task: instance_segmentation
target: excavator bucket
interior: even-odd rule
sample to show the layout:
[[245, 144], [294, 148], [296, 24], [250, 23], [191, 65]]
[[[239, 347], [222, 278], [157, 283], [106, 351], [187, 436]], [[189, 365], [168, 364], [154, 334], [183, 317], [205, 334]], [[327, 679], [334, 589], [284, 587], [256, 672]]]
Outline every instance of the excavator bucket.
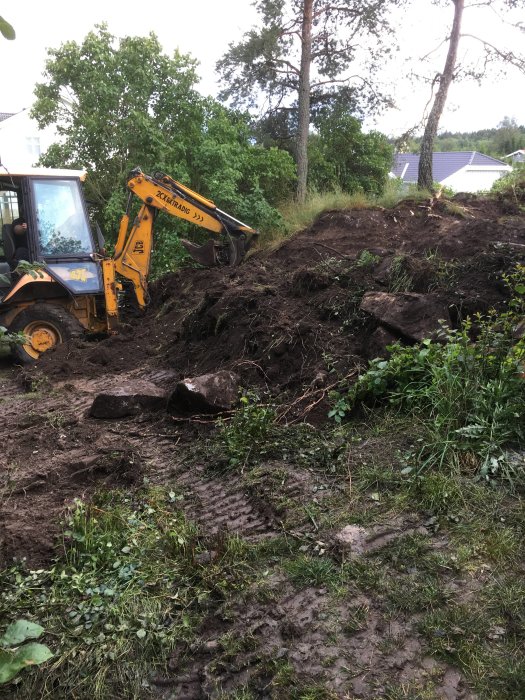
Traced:
[[225, 244], [211, 238], [203, 245], [199, 246], [185, 239], [181, 239], [181, 243], [195, 261], [205, 267], [222, 266], [237, 266], [242, 262], [247, 252], [256, 238], [256, 233], [249, 238], [244, 233], [240, 234], [227, 235]]
[[218, 264], [215, 242], [211, 238], [203, 245], [199, 246], [185, 239], [181, 239], [181, 243], [190, 255], [197, 263], [206, 267], [212, 267]]

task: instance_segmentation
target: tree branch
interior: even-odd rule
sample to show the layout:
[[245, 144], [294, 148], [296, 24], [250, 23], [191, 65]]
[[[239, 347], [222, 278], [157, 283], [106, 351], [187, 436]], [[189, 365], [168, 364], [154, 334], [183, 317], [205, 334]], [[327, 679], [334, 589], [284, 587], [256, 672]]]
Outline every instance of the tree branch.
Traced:
[[506, 63], [512, 65], [517, 68], [522, 72], [525, 72], [525, 58], [521, 56], [517, 56], [511, 51], [506, 52], [500, 49], [489, 42], [475, 35], [469, 34], [462, 34], [461, 37], [471, 38], [481, 43], [487, 49], [489, 49], [502, 59]]

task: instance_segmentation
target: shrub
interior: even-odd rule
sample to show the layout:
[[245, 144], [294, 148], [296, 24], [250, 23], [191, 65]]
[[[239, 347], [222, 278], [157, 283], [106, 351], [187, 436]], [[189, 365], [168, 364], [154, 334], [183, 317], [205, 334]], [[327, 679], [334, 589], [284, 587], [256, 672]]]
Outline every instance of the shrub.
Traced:
[[441, 342], [426, 340], [411, 347], [392, 345], [390, 358], [373, 360], [345, 397], [338, 396], [335, 407], [340, 410], [332, 416], [341, 418], [341, 408], [349, 410], [362, 401], [383, 400], [423, 421], [427, 436], [418, 455], [419, 470], [429, 467], [462, 467], [462, 455], [475, 455], [480, 476], [487, 479], [499, 473], [511, 480], [523, 480], [523, 476], [509, 465], [505, 457], [504, 445], [525, 443], [525, 403], [523, 399], [524, 385], [525, 339], [515, 341], [514, 330], [517, 322], [521, 321], [525, 312], [525, 266], [518, 266], [517, 271], [506, 279], [514, 294], [507, 311], [501, 314], [493, 310], [487, 316], [468, 319], [460, 330], [443, 329]]

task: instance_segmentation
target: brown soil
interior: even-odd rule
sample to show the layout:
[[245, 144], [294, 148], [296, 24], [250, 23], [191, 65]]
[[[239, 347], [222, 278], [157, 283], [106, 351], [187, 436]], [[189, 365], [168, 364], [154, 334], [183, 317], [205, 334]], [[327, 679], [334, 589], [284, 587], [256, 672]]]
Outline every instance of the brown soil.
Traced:
[[[153, 285], [151, 306], [145, 316], [128, 320], [119, 334], [104, 340], [65, 345], [46, 355], [37, 367], [23, 373], [4, 371], [2, 395], [16, 394], [13, 399], [4, 402], [0, 430], [4, 442], [2, 484], [8, 495], [0, 509], [0, 521], [3, 527], [1, 556], [5, 559], [18, 555], [40, 560], [49, 550], [64, 505], [110, 479], [127, 483], [140, 473], [140, 459], [133, 456], [150, 447], [139, 436], [162, 418], [145, 415], [114, 423], [90, 419], [85, 414], [95, 394], [134, 378], [146, 378], [167, 389], [181, 378], [224, 369], [236, 370], [245, 387], [271, 392], [294, 405], [285, 418], [307, 417], [310, 423], [325, 419], [326, 407], [322, 400], [335, 368], [339, 377], [350, 373], [369, 356], [377, 323], [358, 309], [364, 291], [391, 289], [393, 265], [408, 275], [411, 291], [439, 293], [448, 305], [453, 319], [502, 304], [508, 296], [500, 275], [525, 256], [525, 217], [505, 215], [495, 201], [473, 200], [464, 205], [464, 216], [447, 214], [447, 203], [421, 204], [406, 201], [394, 210], [327, 211], [308, 229], [291, 238], [273, 252], [256, 254], [238, 269], [189, 269], [167, 276]], [[364, 250], [376, 256], [370, 265], [355, 264]], [[118, 469], [106, 467], [107, 451], [120, 460]], [[35, 532], [34, 523], [39, 522], [37, 537], [26, 535]], [[129, 457], [134, 469], [123, 468]], [[157, 462], [145, 469], [158, 472]]]
[[[0, 369], [2, 453], [0, 459], [0, 566], [24, 557], [32, 567], [49, 562], [56, 549], [56, 535], [68, 506], [102, 486], [132, 488], [146, 476], [154, 483], [175, 483], [185, 493], [184, 508], [211, 536], [224, 528], [255, 540], [276, 533], [282, 525], [279, 514], [229, 476], [226, 480], [184, 460], [184, 448], [212, 428], [205, 424], [177, 422], [157, 412], [108, 422], [91, 418], [86, 413], [96, 393], [142, 377], [168, 390], [181, 378], [229, 368], [239, 374], [245, 387], [277, 396], [290, 407], [285, 418], [320, 423], [326, 415], [326, 395], [335, 369], [338, 378], [350, 374], [370, 356], [369, 341], [379, 324], [358, 309], [364, 291], [409, 291], [438, 293], [448, 306], [454, 323], [466, 315], [504, 304], [508, 295], [500, 275], [525, 256], [525, 217], [507, 214], [496, 202], [473, 199], [465, 203], [463, 216], [448, 213], [446, 203], [422, 204], [407, 201], [394, 210], [329, 211], [321, 215], [311, 228], [299, 233], [272, 252], [255, 254], [239, 269], [189, 269], [167, 276], [153, 285], [151, 306], [145, 316], [128, 320], [119, 335], [100, 341], [85, 341], [60, 348], [44, 357], [38, 368], [24, 372], [6, 365]], [[277, 651], [289, 643], [289, 624], [296, 625], [293, 661], [298, 670], [323, 668], [324, 634], [316, 623], [325, 603], [323, 591], [295, 592], [285, 583], [279, 605], [233, 612], [228, 626], [234, 632], [247, 618], [255, 634]], [[399, 681], [408, 680], [423, 672], [420, 663], [412, 663], [420, 651], [418, 638], [402, 629], [403, 642], [387, 661]], [[367, 629], [354, 638], [352, 652], [361, 656], [363, 667], [373, 668], [379, 661], [373, 656], [374, 638], [386, 633], [372, 614]], [[207, 679], [210, 650], [205, 648], [196, 654], [189, 675], [200, 679], [202, 695], [181, 693], [180, 697], [213, 697], [205, 691], [221, 678]], [[445, 669], [443, 697], [468, 697], [455, 670]], [[312, 488], [312, 474], [296, 474], [287, 482], [291, 499]], [[371, 699], [364, 677], [357, 676], [353, 693]], [[370, 264], [358, 264], [363, 250], [376, 256]]]

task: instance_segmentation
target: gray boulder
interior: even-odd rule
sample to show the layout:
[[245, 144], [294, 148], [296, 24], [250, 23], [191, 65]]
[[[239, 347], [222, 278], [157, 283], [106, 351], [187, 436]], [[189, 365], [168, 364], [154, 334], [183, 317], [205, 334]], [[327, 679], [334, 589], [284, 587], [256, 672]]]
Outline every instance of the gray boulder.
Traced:
[[374, 317], [380, 324], [410, 340], [418, 342], [426, 338], [433, 338], [440, 327], [440, 322], [450, 323], [448, 307], [438, 295], [429, 294], [403, 293], [369, 292], [363, 296], [360, 308]]
[[105, 419], [113, 419], [140, 414], [145, 411], [151, 411], [164, 410], [167, 402], [166, 391], [145, 380], [134, 380], [99, 393], [95, 398], [89, 412], [90, 417]]
[[168, 412], [172, 414], [182, 413], [191, 414], [215, 414], [230, 410], [238, 400], [240, 379], [238, 375], [228, 370], [221, 370], [217, 372], [183, 380], [178, 383], [168, 400]]

